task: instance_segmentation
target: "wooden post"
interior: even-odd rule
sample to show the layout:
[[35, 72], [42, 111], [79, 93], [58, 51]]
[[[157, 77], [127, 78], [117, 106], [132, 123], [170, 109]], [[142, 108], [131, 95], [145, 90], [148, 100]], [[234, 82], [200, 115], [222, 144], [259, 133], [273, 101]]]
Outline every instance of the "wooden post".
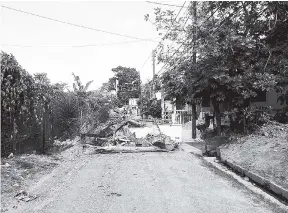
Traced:
[[152, 83], [153, 81], [152, 86], [152, 98], [155, 98], [155, 50], [153, 50], [152, 53], [153, 68], [153, 74]]
[[192, 103], [192, 138], [195, 139], [197, 135], [196, 134], [196, 104], [194, 103]]
[[17, 153], [17, 148], [16, 133], [16, 123], [15, 118], [13, 118], [12, 129], [12, 137], [13, 151], [15, 155], [19, 153]]
[[42, 126], [42, 151], [41, 149], [42, 154], [45, 154], [45, 116], [43, 113]]
[[43, 126], [42, 137], [42, 154], [45, 154], [46, 148], [46, 142], [48, 138], [48, 112], [49, 114], [48, 109], [48, 104], [49, 103], [45, 102], [44, 109], [43, 119], [42, 122]]
[[246, 114], [244, 110], [243, 111], [243, 131], [245, 135], [247, 133], [246, 126]]

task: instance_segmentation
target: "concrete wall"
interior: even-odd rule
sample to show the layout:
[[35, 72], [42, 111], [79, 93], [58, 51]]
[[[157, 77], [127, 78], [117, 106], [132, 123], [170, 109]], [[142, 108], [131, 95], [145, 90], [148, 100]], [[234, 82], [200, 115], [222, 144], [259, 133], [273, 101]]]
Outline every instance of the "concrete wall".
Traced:
[[[181, 142], [182, 141], [181, 136], [182, 131], [182, 127], [181, 125], [177, 126], [173, 126], [166, 124], [161, 124], [163, 125], [159, 125], [159, 127], [162, 133], [166, 135], [171, 137], [171, 139], [177, 141], [177, 142]], [[130, 130], [133, 134], [135, 132], [137, 138], [144, 137], [148, 134], [158, 135], [159, 133], [158, 129], [157, 129], [156, 125], [152, 125], [151, 127], [137, 128], [130, 128]]]
[[[195, 140], [193, 139], [192, 138], [192, 122], [190, 122], [192, 121], [188, 122], [183, 125], [182, 126], [182, 131], [181, 138], [182, 142], [192, 142]], [[200, 137], [200, 131], [196, 129], [196, 138], [199, 139]]]

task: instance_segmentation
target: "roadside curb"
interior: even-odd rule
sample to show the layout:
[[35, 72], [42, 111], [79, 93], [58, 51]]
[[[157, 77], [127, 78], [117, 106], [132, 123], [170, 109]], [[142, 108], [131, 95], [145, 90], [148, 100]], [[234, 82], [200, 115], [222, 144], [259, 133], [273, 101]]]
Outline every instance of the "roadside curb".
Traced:
[[180, 142], [180, 148], [179, 146], [180, 150], [181, 150], [192, 153], [194, 155], [199, 157], [203, 157], [203, 154], [201, 150], [194, 147], [185, 143], [186, 142], [182, 142], [181, 144]]
[[268, 180], [263, 177], [248, 170], [234, 163], [235, 162], [232, 163], [230, 159], [224, 158], [226, 157], [221, 156], [221, 152], [220, 148], [217, 148], [216, 150], [216, 154], [220, 161], [221, 162], [226, 165], [227, 165], [239, 173], [246, 176], [253, 181], [263, 187], [267, 190], [272, 192], [280, 197], [285, 200], [288, 201], [288, 189], [285, 189], [278, 185]]

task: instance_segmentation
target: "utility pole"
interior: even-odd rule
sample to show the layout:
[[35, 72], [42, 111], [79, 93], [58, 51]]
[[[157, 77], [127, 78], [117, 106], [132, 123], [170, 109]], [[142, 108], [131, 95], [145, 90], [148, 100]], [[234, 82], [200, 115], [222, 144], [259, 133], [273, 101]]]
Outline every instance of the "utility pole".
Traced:
[[139, 93], [140, 101], [140, 115], [142, 119], [143, 117], [143, 98], [142, 91], [141, 82], [140, 69], [139, 72], [139, 82], [140, 80], [139, 84], [139, 88], [140, 94]]
[[155, 50], [153, 50], [152, 53], [153, 69], [153, 73], [152, 84], [152, 98], [156, 97], [155, 96]]
[[[197, 2], [195, 1], [193, 1], [193, 7], [190, 9], [192, 9], [193, 19], [193, 58], [192, 56], [193, 61], [193, 65], [195, 68], [196, 70], [196, 45], [197, 31], [196, 27], [197, 21]], [[196, 105], [195, 100], [192, 100], [192, 138], [195, 139], [196, 137], [196, 118], [197, 114], [196, 113]]]

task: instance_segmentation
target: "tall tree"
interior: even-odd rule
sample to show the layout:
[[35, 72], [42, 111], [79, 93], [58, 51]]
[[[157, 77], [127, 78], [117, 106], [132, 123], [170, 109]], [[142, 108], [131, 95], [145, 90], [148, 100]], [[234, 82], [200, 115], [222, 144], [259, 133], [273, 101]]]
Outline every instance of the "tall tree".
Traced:
[[[158, 100], [152, 96], [152, 81], [142, 85], [142, 91], [141, 97], [137, 103], [139, 107], [141, 110], [142, 115], [149, 116], [149, 115], [155, 118], [161, 118], [162, 115], [161, 100]], [[156, 76], [155, 78], [156, 92], [158, 88], [159, 90], [159, 82]]]
[[128, 104], [129, 98], [139, 98], [140, 92], [140, 86], [141, 82], [139, 72], [137, 72], [135, 68], [130, 68], [119, 66], [116, 68], [111, 69], [114, 73], [114, 77], [110, 78], [108, 82], [109, 86], [108, 85], [109, 90], [115, 89], [116, 83], [116, 78], [118, 81], [117, 90], [117, 96], [119, 100], [122, 105]]
[[193, 49], [193, 22], [189, 20], [192, 14], [188, 13], [186, 21], [184, 16], [173, 22], [176, 12], [167, 11], [163, 11], [159, 8], [155, 8], [155, 21], [157, 29], [161, 31], [166, 29], [170, 29], [164, 39], [172, 41], [179, 45], [160, 45], [158, 52], [158, 60], [165, 63], [168, 68], [166, 75], [163, 75], [163, 86], [170, 89], [166, 90], [174, 97], [180, 93], [188, 102], [190, 98], [201, 98], [208, 95], [212, 100], [214, 108], [218, 108], [219, 103], [224, 102], [231, 102], [231, 107], [242, 108], [249, 105], [251, 99], [256, 96], [258, 91], [268, 91], [272, 89], [277, 89], [281, 90], [287, 82], [285, 75], [287, 71], [287, 34], [285, 35], [287, 29], [287, 4], [282, 2], [198, 2], [198, 8], [196, 28], [197, 28], [197, 38], [196, 42], [197, 54], [197, 69], [191, 61]]

